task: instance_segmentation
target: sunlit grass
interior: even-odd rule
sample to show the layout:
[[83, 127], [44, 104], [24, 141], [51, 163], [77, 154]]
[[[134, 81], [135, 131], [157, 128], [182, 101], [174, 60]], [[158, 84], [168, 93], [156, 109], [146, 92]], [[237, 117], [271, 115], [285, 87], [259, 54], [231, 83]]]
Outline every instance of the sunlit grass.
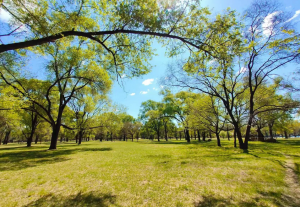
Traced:
[[215, 141], [187, 144], [183, 141], [161, 142], [142, 141], [136, 142], [86, 142], [79, 146], [74, 143], [60, 144], [57, 151], [48, 151], [48, 145], [35, 145], [31, 148], [21, 147], [17, 145], [0, 146], [0, 206], [281, 206], [285, 205], [292, 206], [285, 198], [288, 186], [284, 183], [285, 171], [284, 164], [286, 160], [285, 154], [290, 155], [297, 167], [299, 176], [300, 156], [300, 138], [290, 140], [281, 140], [277, 143], [266, 143], [254, 142], [250, 143], [249, 151], [245, 153], [239, 149], [234, 149], [232, 141], [222, 141], [223, 147], [217, 147]]

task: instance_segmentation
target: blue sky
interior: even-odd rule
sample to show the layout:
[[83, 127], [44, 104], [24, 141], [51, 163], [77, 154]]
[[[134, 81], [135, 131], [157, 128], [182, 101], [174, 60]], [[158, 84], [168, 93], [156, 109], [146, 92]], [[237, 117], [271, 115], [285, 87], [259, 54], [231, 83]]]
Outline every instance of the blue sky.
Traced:
[[[172, 60], [166, 57], [164, 48], [160, 45], [154, 42], [153, 47], [156, 51], [157, 56], [154, 56], [151, 62], [151, 64], [153, 67], [151, 72], [139, 78], [127, 79], [126, 77], [122, 79], [123, 85], [121, 86], [116, 82], [115, 82], [112, 90], [110, 96], [112, 102], [124, 105], [127, 109], [127, 113], [137, 118], [141, 103], [150, 99], [155, 101], [159, 101], [163, 98], [159, 94], [161, 87], [159, 83], [159, 79], [163, 77], [166, 71], [167, 66]], [[250, 5], [252, 1], [234, 0], [202, 0], [202, 6], [207, 6], [212, 9], [213, 14], [220, 13], [228, 7], [235, 10], [240, 13], [241, 13]], [[298, 14], [299, 16], [295, 15], [295, 19], [293, 21], [300, 21], [300, 0], [281, 0], [282, 8], [288, 11], [293, 15]], [[38, 67], [43, 67], [43, 63], [46, 59], [34, 59], [30, 62], [29, 69], [38, 77], [44, 77], [43, 71]], [[7, 21], [7, 16], [2, 10], [0, 14], [0, 21], [4, 22]], [[290, 65], [289, 68], [284, 69], [290, 71], [295, 68], [295, 65]]]

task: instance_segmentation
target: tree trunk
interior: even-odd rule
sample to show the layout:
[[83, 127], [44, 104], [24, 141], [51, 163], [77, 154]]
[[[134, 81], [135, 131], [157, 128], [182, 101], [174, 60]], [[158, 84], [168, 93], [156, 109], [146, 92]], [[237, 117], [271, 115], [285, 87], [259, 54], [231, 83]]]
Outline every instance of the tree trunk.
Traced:
[[11, 131], [10, 130], [6, 132], [5, 131], [5, 136], [3, 142], [3, 144], [7, 145], [8, 143]]
[[264, 141], [264, 136], [262, 132], [261, 133], [261, 128], [259, 127], [257, 127], [258, 139], [258, 141]]
[[214, 133], [216, 134], [217, 142], [217, 144], [220, 148], [221, 146], [221, 144], [219, 134], [218, 132]]
[[286, 130], [284, 130], [284, 134], [286, 139], [288, 139], [288, 135]]
[[273, 134], [272, 126], [273, 128], [272, 124], [268, 124], [269, 129], [270, 139], [274, 139]]
[[39, 139], [39, 135], [37, 134], [36, 133], [35, 140], [35, 144], [37, 144]]
[[165, 130], [165, 134], [164, 132], [165, 138], [165, 140], [168, 141], [168, 137], [166, 129]]
[[236, 134], [236, 130], [234, 128], [234, 147], [236, 148], [237, 147], [236, 142], [236, 138], [237, 138]]
[[159, 129], [157, 132], [158, 141], [160, 141], [160, 136], [159, 138], [160, 134]]
[[227, 127], [227, 137], [230, 142], [230, 137], [229, 132]]
[[189, 129], [187, 127], [185, 130], [186, 139], [189, 144], [191, 142], [189, 133]]
[[179, 133], [180, 140], [181, 140], [182, 134], [181, 130]]
[[34, 117], [32, 113], [32, 115], [31, 130], [29, 138], [27, 140], [27, 147], [31, 147], [31, 146], [33, 139], [34, 134], [37, 126], [37, 114], [35, 112]]
[[206, 133], [204, 132], [202, 132], [202, 140], [205, 141], [206, 139]]
[[198, 139], [199, 143], [201, 141], [200, 132], [201, 131], [197, 130]]
[[238, 123], [236, 122], [234, 123], [233, 123], [236, 134], [236, 136], [239, 142], [239, 148], [242, 149], [247, 149], [248, 147], [247, 143], [245, 146], [245, 142], [244, 144], [242, 136], [239, 126], [238, 128]]
[[132, 133], [132, 141], [133, 143], [134, 136]]
[[82, 142], [83, 135], [83, 131], [81, 129], [78, 134], [78, 144], [79, 146]]
[[51, 142], [50, 145], [49, 150], [53, 150], [57, 148], [57, 142], [60, 129], [60, 124], [55, 124], [52, 128], [53, 131], [52, 132]]
[[167, 123], [168, 122], [164, 123], [164, 132], [165, 140], [168, 141], [167, 127]]

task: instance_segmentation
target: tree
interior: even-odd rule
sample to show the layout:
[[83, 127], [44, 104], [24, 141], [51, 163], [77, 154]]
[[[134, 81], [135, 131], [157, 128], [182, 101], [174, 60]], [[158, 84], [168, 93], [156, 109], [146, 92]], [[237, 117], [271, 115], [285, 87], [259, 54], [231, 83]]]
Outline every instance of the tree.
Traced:
[[96, 94], [92, 96], [83, 94], [84, 93], [79, 93], [74, 96], [78, 98], [76, 99], [72, 99], [69, 104], [72, 110], [71, 109], [72, 116], [71, 116], [74, 121], [75, 118], [76, 122], [74, 128], [77, 132], [78, 144], [81, 144], [82, 139], [84, 134], [88, 131], [91, 132], [91, 130], [100, 127], [105, 127], [102, 125], [98, 125], [100, 124], [95, 121], [96, 116], [100, 114], [104, 109], [106, 104], [107, 104], [107, 99], [105, 96], [99, 95]]
[[[268, 1], [255, 1], [250, 8], [246, 11], [245, 20], [246, 27], [242, 27], [240, 22], [237, 23], [234, 12], [225, 17], [217, 16], [216, 26], [219, 23], [219, 39], [213, 40], [220, 44], [219, 50], [221, 55], [217, 58], [206, 58], [201, 54], [193, 53], [190, 61], [180, 63], [176, 66], [170, 67], [170, 71], [167, 79], [170, 86], [177, 86], [192, 89], [219, 98], [222, 102], [234, 127], [239, 143], [241, 149], [248, 149], [248, 144], [252, 123], [256, 114], [265, 112], [265, 109], [271, 110], [266, 104], [263, 109], [256, 107], [254, 102], [257, 91], [275, 70], [296, 59], [300, 55], [297, 51], [297, 39], [286, 23], [289, 18], [282, 13], [278, 12], [275, 4]], [[245, 136], [243, 141], [239, 119], [236, 115], [235, 105], [244, 98], [247, 100], [247, 119]], [[270, 19], [271, 24], [267, 26], [263, 23]], [[226, 21], [217, 21], [223, 17]], [[276, 106], [280, 108], [285, 106]], [[223, 30], [224, 26], [227, 30]]]
[[22, 120], [22, 121], [25, 126], [25, 130], [24, 128], [23, 133], [24, 134], [27, 140], [27, 147], [31, 147], [32, 142], [37, 128], [39, 124], [41, 121], [41, 119], [36, 112], [35, 105], [36, 104], [32, 103], [28, 110], [24, 110], [22, 114], [21, 112]]
[[[125, 53], [118, 53], [118, 51], [128, 48], [135, 48], [137, 53], [142, 52], [147, 46], [147, 37], [156, 37], [167, 38], [181, 41], [180, 46], [194, 47], [209, 54], [213, 53], [210, 45], [211, 41], [201, 38], [200, 34], [207, 33], [208, 27], [204, 26], [208, 21], [206, 17], [209, 13], [208, 8], [200, 8], [199, 1], [187, 1], [182, 4], [178, 4], [175, 0], [172, 4], [164, 1], [148, 0], [140, 0], [118, 1], [105, 0], [100, 2], [94, 0], [88, 1], [84, 0], [80, 0], [74, 4], [68, 0], [64, 0], [57, 2], [42, 0], [37, 1], [31, 0], [13, 0], [2, 3], [1, 7], [11, 15], [10, 25], [2, 36], [11, 36], [22, 35], [24, 40], [0, 45], [0, 53], [8, 51], [31, 47], [56, 41], [64, 38], [73, 37], [78, 37], [88, 39], [97, 43], [104, 48], [111, 54], [116, 61], [122, 59]], [[202, 22], [204, 25], [196, 26], [197, 22]], [[125, 40], [124, 45], [122, 40]]]
[[143, 124], [148, 126], [156, 132], [158, 141], [160, 141], [160, 137], [161, 133], [160, 132], [163, 125], [161, 117], [162, 117], [159, 110], [162, 106], [162, 103], [157, 102], [150, 100], [147, 101], [142, 103], [141, 105], [139, 117], [145, 123]]
[[203, 94], [201, 94], [201, 96], [195, 100], [195, 102], [190, 105], [191, 114], [191, 118], [197, 119], [195, 121], [205, 126], [205, 129], [207, 129], [212, 132], [216, 134], [217, 142], [218, 146], [221, 146], [220, 137], [220, 132], [225, 130], [225, 125], [227, 121], [226, 116], [225, 110], [222, 104], [221, 105], [221, 100], [214, 97]]
[[[56, 145], [60, 129], [63, 124], [62, 121], [64, 111], [70, 101], [70, 100], [80, 98], [80, 97], [75, 96], [82, 93], [90, 94], [105, 93], [110, 89], [111, 81], [107, 71], [97, 65], [95, 55], [96, 57], [96, 52], [88, 49], [89, 48], [83, 49], [77, 46], [72, 46], [65, 48], [66, 44], [68, 45], [69, 41], [64, 43], [58, 43], [46, 47], [46, 51], [50, 54], [52, 58], [49, 62], [47, 68], [49, 75], [49, 79], [41, 84], [42, 81], [39, 82], [40, 86], [35, 91], [31, 88], [27, 88], [23, 81], [13, 79], [13, 80], [8, 79], [2, 72], [2, 79], [9, 85], [33, 103], [34, 103], [38, 110], [34, 111], [46, 121], [51, 124], [53, 130], [50, 147], [49, 149], [56, 149]], [[44, 96], [44, 99], [40, 100], [35, 98], [35, 94], [39, 94], [39, 96]], [[44, 114], [40, 113], [40, 109]], [[63, 47], [66, 50], [61, 50]]]
[[0, 100], [1, 98], [0, 106], [1, 110], [0, 111], [0, 145], [3, 139], [3, 144], [8, 144], [11, 134], [15, 132], [15, 133], [19, 135], [22, 133], [19, 133], [23, 130], [23, 126], [21, 123], [22, 118], [20, 112], [25, 105], [26, 105], [24, 102], [13, 89], [9, 87], [4, 86], [6, 87], [1, 86], [0, 89]]

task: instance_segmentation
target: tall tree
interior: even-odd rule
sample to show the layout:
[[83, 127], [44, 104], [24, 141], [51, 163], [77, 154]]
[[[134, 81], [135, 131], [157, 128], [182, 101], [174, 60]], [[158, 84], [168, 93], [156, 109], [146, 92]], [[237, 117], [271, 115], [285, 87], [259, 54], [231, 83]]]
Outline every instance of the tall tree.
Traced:
[[[257, 91], [275, 70], [296, 59], [299, 55], [297, 47], [298, 40], [293, 32], [289, 30], [288, 17], [282, 12], [278, 12], [278, 9], [274, 3], [269, 1], [255, 1], [246, 12], [244, 21], [246, 25], [245, 28], [241, 26], [242, 21], [237, 22], [234, 13], [230, 12], [231, 19], [226, 16], [217, 16], [217, 20], [222, 18], [227, 21], [217, 21], [213, 24], [219, 28], [219, 38], [214, 40], [221, 45], [218, 48], [220, 52], [219, 58], [206, 58], [194, 52], [188, 62], [179, 63], [177, 69], [174, 66], [170, 68], [170, 72], [168, 76], [168, 85], [188, 88], [202, 92], [218, 98], [221, 100], [227, 112], [234, 127], [239, 143], [240, 149], [248, 149], [248, 143], [250, 136], [252, 121], [256, 114], [264, 112], [263, 108], [257, 108], [254, 101]], [[246, 133], [243, 141], [240, 123], [236, 113], [236, 104], [245, 97], [244, 93], [248, 94], [246, 98], [248, 103]], [[222, 30], [225, 26], [226, 31]]]

